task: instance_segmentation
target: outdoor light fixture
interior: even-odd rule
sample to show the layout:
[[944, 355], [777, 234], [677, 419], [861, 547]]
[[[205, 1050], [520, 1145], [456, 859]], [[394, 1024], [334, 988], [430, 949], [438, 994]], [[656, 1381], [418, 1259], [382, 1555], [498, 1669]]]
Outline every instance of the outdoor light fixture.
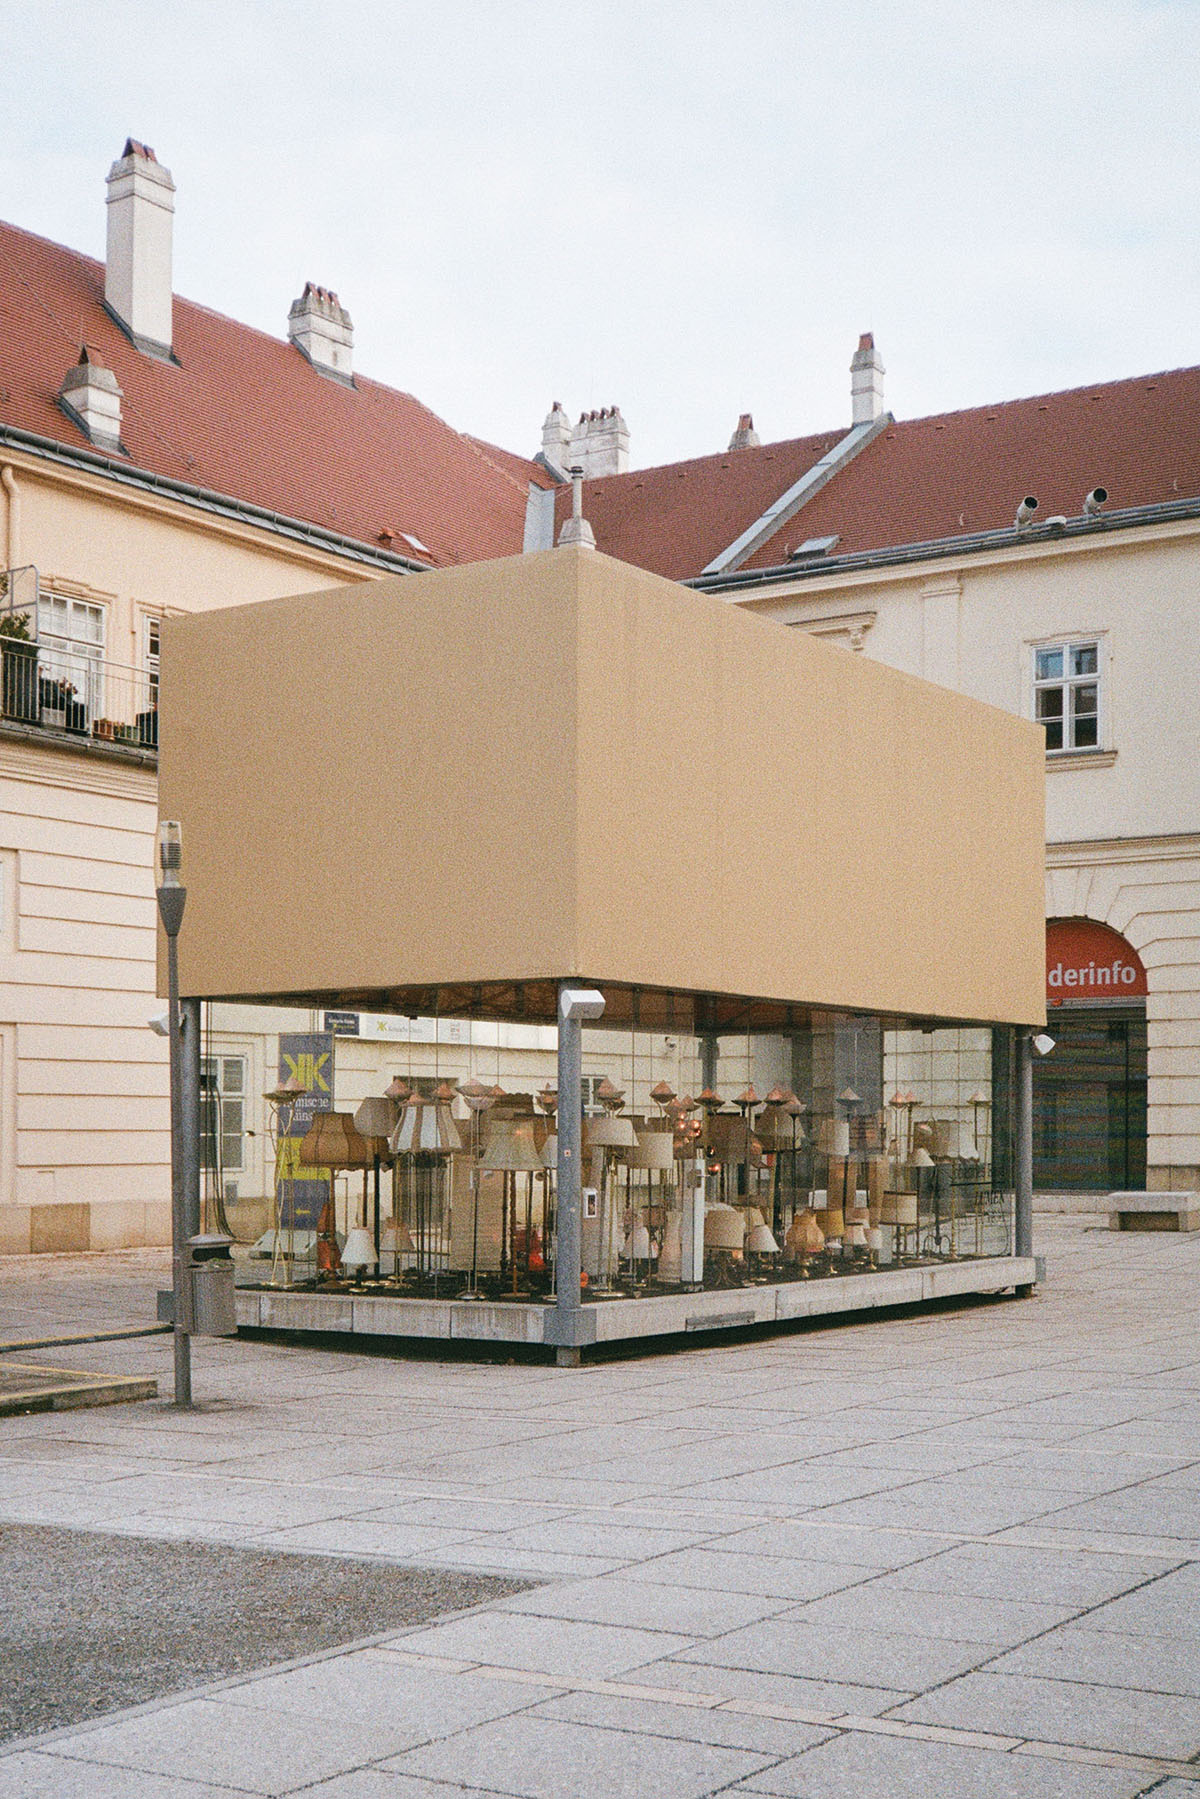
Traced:
[[174, 1401], [181, 1409], [191, 1406], [190, 1311], [185, 1298], [185, 1246], [188, 1233], [188, 1177], [190, 1164], [194, 1162], [198, 1192], [199, 1146], [196, 1119], [185, 1119], [181, 1016], [178, 977], [177, 941], [184, 914], [187, 893], [179, 879], [182, 868], [182, 828], [178, 821], [160, 821], [157, 842], [161, 879], [156, 891], [156, 901], [167, 942], [169, 1067], [170, 1075], [173, 1317], [174, 1327]]
[[1056, 1046], [1056, 1040], [1045, 1033], [1038, 1033], [1032, 1039], [1032, 1043], [1039, 1056], [1046, 1057]]

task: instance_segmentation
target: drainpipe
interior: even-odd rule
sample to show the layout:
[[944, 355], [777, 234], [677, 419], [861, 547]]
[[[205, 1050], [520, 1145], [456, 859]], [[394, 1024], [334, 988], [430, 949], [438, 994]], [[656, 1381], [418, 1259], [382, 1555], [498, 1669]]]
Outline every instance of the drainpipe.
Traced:
[[19, 565], [20, 535], [20, 497], [11, 465], [1, 465], [0, 470], [0, 484], [7, 498], [6, 550], [5, 567], [11, 569]]
[[[1032, 1257], [1033, 1117], [1032, 1091], [1033, 1033], [1031, 1029], [1020, 1029], [1017, 1034], [1017, 1061], [1015, 1139], [1015, 1254], [1019, 1257]], [[1017, 1296], [1026, 1297], [1033, 1291], [1030, 1285], [1023, 1284], [1016, 1287]]]

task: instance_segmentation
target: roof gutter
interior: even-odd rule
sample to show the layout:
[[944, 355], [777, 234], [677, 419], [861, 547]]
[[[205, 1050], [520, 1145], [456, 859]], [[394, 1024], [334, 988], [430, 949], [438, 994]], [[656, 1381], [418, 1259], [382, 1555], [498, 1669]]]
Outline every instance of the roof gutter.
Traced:
[[1200, 496], [1068, 520], [1064, 525], [1038, 525], [1016, 532], [1013, 527], [838, 556], [826, 556], [762, 569], [730, 571], [721, 575], [705, 572], [681, 583], [694, 589], [710, 592], [768, 586], [847, 573], [888, 568], [991, 551], [1052, 544], [1061, 541], [1101, 535], [1118, 530], [1200, 518]]
[[99, 475], [137, 490], [176, 500], [223, 518], [268, 529], [274, 534], [316, 549], [394, 573], [428, 573], [429, 564], [397, 554], [309, 523], [191, 484], [134, 467], [99, 452], [75, 448], [8, 425], [0, 424], [0, 443], [27, 450], [45, 461]]

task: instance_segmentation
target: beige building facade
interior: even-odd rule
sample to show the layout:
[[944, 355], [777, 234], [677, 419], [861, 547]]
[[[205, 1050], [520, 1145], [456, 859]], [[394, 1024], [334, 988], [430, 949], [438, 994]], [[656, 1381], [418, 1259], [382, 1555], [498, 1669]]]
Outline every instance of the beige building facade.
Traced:
[[[1047, 921], [1087, 920], [1111, 928], [1135, 951], [1145, 969], [1146, 1111], [1145, 1183], [1159, 1191], [1200, 1186], [1200, 739], [1193, 700], [1200, 681], [1200, 525], [1186, 518], [1070, 536], [1053, 531], [1002, 545], [938, 546], [935, 554], [840, 571], [809, 567], [726, 590], [743, 607], [1034, 720], [1065, 696], [1063, 743], [1046, 752], [1047, 865], [1045, 906]], [[1104, 993], [1097, 1002], [1079, 992], [1050, 1013], [1050, 1025], [1121, 996]], [[1088, 689], [1076, 716], [1072, 720], [1073, 687]], [[1097, 1010], [1090, 1022], [1099, 1029], [1112, 1014]], [[931, 764], [928, 777], [935, 788], [944, 772]], [[1052, 1187], [1052, 1158], [1040, 1183]], [[1071, 675], [1072, 651], [1083, 674]]]

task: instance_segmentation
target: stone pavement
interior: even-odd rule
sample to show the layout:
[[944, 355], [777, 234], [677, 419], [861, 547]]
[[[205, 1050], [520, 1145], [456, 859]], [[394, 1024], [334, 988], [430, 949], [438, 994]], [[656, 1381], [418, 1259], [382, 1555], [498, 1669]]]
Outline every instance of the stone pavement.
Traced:
[[[453, 1799], [454, 1794], [693, 1799], [713, 1793], [875, 1799], [921, 1790], [938, 1799], [1200, 1799], [1200, 1238], [1106, 1233], [1087, 1220], [1041, 1221], [1049, 1282], [1032, 1298], [571, 1369], [386, 1358], [264, 1343], [198, 1343], [194, 1361], [200, 1412], [178, 1415], [161, 1402], [0, 1423], [0, 1518], [514, 1574], [545, 1584], [463, 1614], [58, 1733], [0, 1756], [0, 1798], [128, 1799], [302, 1792], [320, 1799]], [[0, 1336], [29, 1335], [29, 1322], [144, 1320], [163, 1266], [151, 1256], [0, 1266]], [[42, 1361], [156, 1375], [169, 1393], [169, 1338], [42, 1352]]]

